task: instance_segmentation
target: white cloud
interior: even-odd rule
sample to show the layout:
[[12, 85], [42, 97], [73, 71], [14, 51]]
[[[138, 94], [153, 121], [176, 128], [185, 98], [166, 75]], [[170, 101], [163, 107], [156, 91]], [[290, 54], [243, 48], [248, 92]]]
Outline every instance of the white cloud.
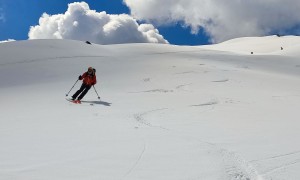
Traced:
[[76, 2], [68, 5], [67, 11], [63, 14], [49, 15], [45, 12], [39, 20], [39, 25], [31, 27], [28, 35], [30, 39], [47, 39], [51, 38], [58, 39], [70, 39], [86, 41], [87, 40], [96, 43], [103, 44], [126, 43], [144, 43], [148, 42], [159, 43], [168, 43], [159, 33], [154, 27], [153, 25], [147, 24], [139, 24], [134, 18], [127, 14], [113, 15], [108, 14], [105, 12], [97, 12], [90, 9], [87, 3], [83, 2]]
[[227, 1], [221, 0], [142, 0], [123, 0], [126, 5], [130, 8], [133, 17], [139, 20], [143, 20], [160, 25], [168, 25], [169, 23], [180, 22], [184, 24], [184, 26], [190, 26], [192, 30], [192, 33], [198, 33], [199, 28], [203, 28], [206, 33], [211, 37], [212, 42], [218, 42], [237, 37], [244, 36], [256, 36], [267, 35], [275, 32], [284, 33], [300, 25], [300, 0], [250, 0], [252, 1], [234, 0]]
[[10, 39], [6, 40], [0, 41], [0, 43], [3, 43], [15, 41], [14, 39]]

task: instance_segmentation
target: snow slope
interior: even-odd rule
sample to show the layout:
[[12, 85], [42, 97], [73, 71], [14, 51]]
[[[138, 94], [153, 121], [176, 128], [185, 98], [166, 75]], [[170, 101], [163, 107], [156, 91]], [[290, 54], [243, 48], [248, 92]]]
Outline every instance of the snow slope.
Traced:
[[214, 50], [225, 51], [237, 53], [242, 54], [249, 54], [258, 55], [267, 55], [265, 54], [274, 55], [280, 55], [299, 56], [300, 37], [298, 36], [277, 36], [273, 35], [275, 36], [259, 37], [250, 37], [238, 38], [226, 41], [212, 46], [208, 45], [206, 46], [202, 46], [202, 48], [204, 48]]
[[[0, 44], [0, 105], [0, 179], [14, 179], [31, 180], [36, 179], [51, 180], [55, 179], [106, 180], [192, 180], [196, 179], [215, 180], [281, 180], [285, 179], [292, 180], [300, 179], [299, 109], [300, 105], [300, 61], [298, 51], [285, 49], [277, 53], [269, 48], [278, 37], [255, 38], [258, 44], [262, 44], [259, 54], [242, 53], [240, 47], [251, 49], [257, 48], [245, 39], [238, 39], [231, 43], [209, 46], [189, 47], [154, 44], [88, 45], [83, 42], [66, 40], [37, 40], [12, 42]], [[65, 95], [76, 81], [78, 76], [86, 70], [88, 66], [96, 67], [98, 82], [96, 86], [102, 101], [97, 101], [97, 96], [92, 88], [84, 99], [88, 102], [80, 105], [73, 104], [65, 100]], [[297, 37], [280, 37], [283, 42], [289, 45], [289, 49], [295, 49], [300, 45]], [[81, 83], [77, 83], [70, 96], [79, 88]]]

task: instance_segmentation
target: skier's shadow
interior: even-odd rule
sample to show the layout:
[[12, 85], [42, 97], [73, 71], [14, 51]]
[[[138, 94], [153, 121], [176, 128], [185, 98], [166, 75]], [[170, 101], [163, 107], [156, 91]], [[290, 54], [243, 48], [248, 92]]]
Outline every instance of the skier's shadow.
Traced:
[[95, 104], [107, 106], [111, 106], [112, 103], [107, 102], [103, 101], [82, 101], [82, 102]]

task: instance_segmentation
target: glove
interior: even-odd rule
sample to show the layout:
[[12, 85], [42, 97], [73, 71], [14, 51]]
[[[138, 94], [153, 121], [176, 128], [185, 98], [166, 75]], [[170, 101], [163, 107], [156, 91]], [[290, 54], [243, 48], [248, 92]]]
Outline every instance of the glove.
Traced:
[[78, 78], [80, 81], [82, 78], [81, 74]]

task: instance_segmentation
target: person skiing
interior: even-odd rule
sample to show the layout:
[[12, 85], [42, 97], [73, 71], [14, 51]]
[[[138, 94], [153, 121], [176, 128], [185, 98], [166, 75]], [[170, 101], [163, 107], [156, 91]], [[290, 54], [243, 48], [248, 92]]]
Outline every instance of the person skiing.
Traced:
[[[96, 84], [97, 82], [96, 78], [95, 69], [91, 67], [89, 67], [87, 72], [86, 72], [79, 76], [78, 80], [83, 80], [83, 82], [79, 90], [72, 96], [72, 100], [76, 100], [77, 99], [80, 103], [80, 100], [84, 97], [91, 87], [92, 86]], [[80, 96], [77, 98], [78, 94]]]

